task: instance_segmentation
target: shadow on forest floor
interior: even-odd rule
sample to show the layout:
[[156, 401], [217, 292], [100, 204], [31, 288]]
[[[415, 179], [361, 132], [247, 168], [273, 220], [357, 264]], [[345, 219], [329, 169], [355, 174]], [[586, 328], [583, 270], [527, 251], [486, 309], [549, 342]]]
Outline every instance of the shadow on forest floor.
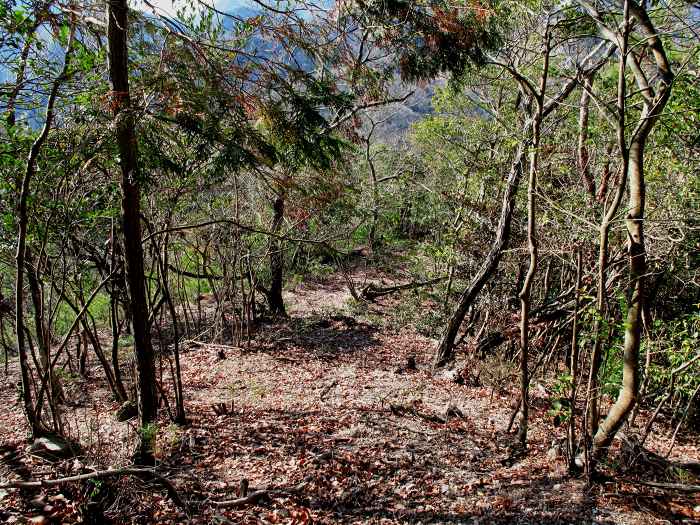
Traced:
[[336, 418], [326, 410], [291, 411], [272, 409], [231, 414], [230, 426], [224, 423], [225, 430], [216, 436], [225, 443], [235, 443], [235, 450], [220, 450], [220, 460], [225, 463], [231, 453], [266, 464], [276, 463], [304, 465], [299, 471], [281, 474], [289, 485], [306, 484], [305, 492], [293, 498], [297, 505], [325, 514], [325, 523], [377, 523], [383, 520], [402, 523], [535, 523], [545, 524], [590, 523], [612, 525], [621, 521], [606, 509], [614, 501], [615, 506], [640, 511], [654, 519], [678, 522], [688, 517], [675, 509], [672, 497], [626, 489], [613, 479], [586, 490], [584, 484], [559, 471], [550, 470], [551, 465], [530, 463], [532, 456], [506, 470], [498, 464], [507, 451], [503, 435], [495, 439], [493, 433], [475, 421], [461, 420], [443, 425], [424, 425], [422, 421], [409, 421], [393, 417], [389, 410], [357, 409], [351, 414], [339, 411]]
[[382, 344], [378, 336], [379, 332], [378, 328], [345, 315], [313, 315], [303, 318], [293, 318], [269, 324], [257, 334], [249, 351], [257, 351], [303, 359], [319, 360], [327, 363], [338, 360], [353, 359], [356, 354], [361, 354]]
[[[293, 505], [322, 514], [322, 523], [536, 523], [548, 524], [583, 523], [613, 524], [618, 522], [597, 512], [593, 494], [584, 495], [568, 477], [543, 468], [527, 470], [516, 464], [509, 472], [498, 472], [498, 458], [508, 453], [488, 429], [471, 420], [461, 420], [443, 425], [426, 425], [422, 422], [393, 416], [389, 410], [373, 409], [338, 410], [336, 415], [320, 407], [315, 410], [292, 411], [283, 409], [243, 410], [217, 419], [201, 421], [193, 431], [200, 436], [190, 454], [225, 487], [235, 486], [230, 473], [244, 471], [251, 475], [251, 485], [264, 470], [265, 480], [278, 479], [284, 487], [304, 484], [304, 491], [291, 497]], [[279, 501], [269, 501], [263, 506], [273, 510], [280, 507]], [[212, 499], [226, 499], [231, 496], [226, 489]], [[167, 462], [183, 463], [177, 454]], [[291, 502], [281, 503], [288, 508]]]

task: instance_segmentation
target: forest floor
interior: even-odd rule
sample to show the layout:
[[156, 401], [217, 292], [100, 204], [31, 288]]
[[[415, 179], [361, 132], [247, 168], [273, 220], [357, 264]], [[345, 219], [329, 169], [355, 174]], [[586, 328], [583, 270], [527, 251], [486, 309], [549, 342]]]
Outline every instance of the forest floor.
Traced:
[[[613, 450], [601, 480], [587, 488], [583, 479], [569, 476], [560, 444], [564, 442], [565, 427], [555, 428], [547, 414], [553, 394], [551, 387], [534, 380], [528, 452], [523, 456], [512, 456], [513, 435], [505, 432], [515, 394], [515, 382], [481, 384], [475, 379], [462, 386], [430, 369], [435, 342], [406, 327], [393, 330], [380, 320], [392, 315], [397, 297], [382, 297], [358, 313], [341, 275], [331, 275], [321, 282], [301, 284], [285, 295], [291, 318], [259, 327], [250, 344], [239, 347], [190, 341], [181, 351], [189, 426], [170, 425], [164, 408], [158, 434], [158, 472], [171, 480], [190, 505], [188, 514], [177, 508], [159, 486], [125, 477], [110, 481], [74, 483], [40, 491], [0, 491], [0, 520], [9, 523], [109, 523], [547, 523], [643, 524], [648, 523], [700, 523], [700, 498], [642, 485], [640, 479], [667, 481], [663, 472], [651, 472], [646, 468], [620, 472], [617, 450]], [[73, 406], [65, 408], [70, 433], [84, 444], [84, 456], [51, 464], [28, 453], [26, 429], [18, 399], [16, 362], [0, 383], [0, 480], [65, 476], [101, 468], [127, 466], [135, 432], [134, 421], [116, 423], [113, 414], [117, 408], [94, 362], [91, 381], [73, 378], [65, 382]], [[682, 461], [698, 461], [698, 436], [680, 433], [671, 458]], [[250, 492], [265, 488], [271, 491], [248, 504], [221, 507], [217, 502], [237, 499], [241, 478], [249, 479]], [[665, 454], [674, 430], [662, 421], [645, 445], [653, 452]], [[404, 370], [410, 355], [415, 357], [417, 371]], [[650, 415], [642, 410], [638, 425]], [[696, 481], [685, 470], [686, 482]]]

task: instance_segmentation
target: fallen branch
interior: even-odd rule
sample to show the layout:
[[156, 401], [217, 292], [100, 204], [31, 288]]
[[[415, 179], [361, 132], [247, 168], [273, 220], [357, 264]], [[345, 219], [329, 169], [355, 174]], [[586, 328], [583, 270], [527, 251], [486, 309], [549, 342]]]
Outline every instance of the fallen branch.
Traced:
[[400, 291], [433, 285], [447, 279], [447, 276], [437, 278], [427, 281], [413, 281], [413, 282], [401, 285], [386, 287], [379, 287], [371, 283], [361, 290], [361, 297], [367, 300], [371, 301], [379, 297]]
[[415, 408], [411, 406], [407, 405], [401, 405], [391, 404], [390, 409], [393, 414], [399, 416], [408, 414], [413, 415], [432, 423], [443, 424], [447, 423], [447, 419], [437, 415], [432, 415], [423, 413], [419, 411]]
[[99, 471], [62, 478], [54, 479], [47, 479], [23, 481], [14, 481], [0, 484], [0, 489], [19, 488], [17, 489], [41, 488], [57, 486], [72, 482], [94, 479], [100, 479], [123, 476], [125, 475], [138, 477], [142, 479], [155, 481], [166, 489], [171, 500], [179, 507], [184, 510], [188, 509], [186, 504], [179, 495], [175, 487], [169, 480], [149, 469], [127, 468], [119, 469]]
[[239, 498], [232, 500], [223, 501], [219, 502], [214, 502], [214, 505], [220, 507], [226, 506], [227, 507], [239, 507], [247, 505], [256, 503], [270, 494], [270, 491], [266, 490], [258, 490], [260, 491], [255, 491], [244, 497]]
[[254, 504], [265, 498], [274, 496], [298, 494], [300, 492], [305, 488], [306, 483], [301, 483], [295, 487], [289, 488], [266, 489], [256, 490], [245, 496], [231, 500], [220, 501], [218, 502], [214, 501], [213, 504], [218, 507], [239, 507]]
[[682, 492], [692, 493], [696, 493], [700, 492], [700, 485], [685, 484], [679, 483], [650, 482], [637, 480], [624, 480], [627, 482], [635, 484], [639, 484], [647, 486], [664, 490], [670, 490]]
[[245, 350], [238, 346], [234, 346], [214, 343], [210, 343], [193, 339], [189, 339], [182, 341], [182, 345], [183, 344], [189, 345], [193, 347], [203, 347], [211, 349], [232, 350], [232, 351], [236, 350], [240, 351]]
[[331, 382], [331, 383], [324, 387], [320, 394], [319, 398], [322, 402], [324, 401], [324, 397], [329, 393], [331, 389], [338, 385], [338, 380], [335, 380]]

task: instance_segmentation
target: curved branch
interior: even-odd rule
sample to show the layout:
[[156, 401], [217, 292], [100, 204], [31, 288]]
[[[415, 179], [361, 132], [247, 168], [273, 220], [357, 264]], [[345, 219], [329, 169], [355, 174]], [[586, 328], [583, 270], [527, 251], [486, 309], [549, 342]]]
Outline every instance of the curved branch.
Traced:
[[178, 493], [174, 485], [164, 477], [149, 469], [131, 468], [121, 468], [123, 469], [106, 470], [100, 471], [62, 478], [21, 481], [16, 481], [0, 484], [0, 489], [16, 488], [20, 489], [52, 487], [62, 485], [67, 483], [93, 479], [102, 479], [127, 475], [138, 477], [142, 479], [155, 481], [166, 489], [171, 500], [179, 507], [184, 510], [188, 509], [187, 505]]

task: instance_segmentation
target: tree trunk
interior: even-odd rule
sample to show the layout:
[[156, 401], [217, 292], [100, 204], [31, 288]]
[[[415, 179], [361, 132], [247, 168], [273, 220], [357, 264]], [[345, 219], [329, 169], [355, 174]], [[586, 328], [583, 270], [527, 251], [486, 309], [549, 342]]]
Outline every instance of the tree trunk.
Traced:
[[[587, 429], [589, 438], [597, 434], [599, 422], [599, 394], [598, 377], [602, 360], [602, 341], [607, 338], [608, 333], [602, 333], [606, 302], [606, 279], [609, 257], [609, 237], [610, 225], [616, 214], [622, 200], [628, 179], [629, 163], [629, 156], [626, 144], [625, 132], [626, 118], [626, 58], [629, 28], [629, 14], [625, 6], [625, 26], [620, 37], [620, 57], [618, 67], [618, 75], [616, 117], [617, 142], [621, 157], [620, 180], [616, 193], [609, 209], [604, 211], [599, 231], [598, 279], [597, 296], [597, 315], [594, 322], [594, 337], [587, 391]], [[585, 84], [583, 89], [590, 89], [590, 84]]]
[[119, 338], [121, 332], [119, 322], [119, 302], [120, 286], [118, 286], [118, 276], [115, 274], [117, 262], [117, 248], [118, 244], [114, 220], [112, 220], [110, 236], [110, 271], [113, 275], [110, 281], [109, 291], [110, 299], [110, 321], [112, 337], [111, 354], [111, 361], [116, 391], [122, 403], [128, 401], [128, 395], [124, 385], [120, 368], [119, 349]]
[[516, 152], [506, 184], [502, 204], [501, 215], [495, 239], [487, 256], [481, 267], [459, 299], [457, 307], [449, 320], [436, 352], [434, 363], [435, 368], [443, 367], [454, 359], [454, 344], [461, 325], [470, 307], [477, 297], [484, 285], [496, 269], [500, 261], [503, 251], [506, 247], [509, 239], [511, 222], [515, 206], [515, 199], [522, 172], [522, 164], [526, 149], [526, 144], [521, 141]]
[[88, 379], [87, 366], [89, 348], [88, 337], [87, 331], [83, 329], [79, 332], [78, 337], [79, 342], [77, 346], [78, 352], [78, 371], [81, 377]]
[[120, 157], [122, 200], [122, 230], [124, 238], [124, 254], [126, 266], [126, 277], [132, 316], [136, 371], [137, 399], [140, 426], [138, 443], [134, 458], [137, 464], [154, 464], [153, 443], [155, 436], [153, 428], [157, 415], [157, 404], [154, 354], [151, 339], [145, 285], [143, 251], [141, 241], [140, 206], [140, 175], [137, 163], [137, 144], [134, 119], [130, 103], [128, 75], [128, 55], [127, 44], [128, 10], [126, 0], [109, 0], [107, 16], [108, 20], [108, 35], [109, 73], [117, 143]]
[[623, 353], [623, 373], [622, 386], [617, 400], [605, 419], [599, 426], [593, 440], [592, 454], [594, 458], [603, 454], [635, 405], [639, 388], [639, 352], [642, 330], [641, 312], [644, 304], [644, 291], [646, 267], [646, 261], [643, 234], [644, 183], [641, 163], [630, 158], [630, 188], [629, 209], [626, 222], [628, 231], [630, 282], [632, 293], [627, 312]]
[[607, 339], [608, 333], [607, 329], [603, 330], [603, 320], [605, 315], [607, 298], [606, 293], [607, 276], [609, 260], [609, 242], [610, 226], [617, 212], [626, 188], [627, 178], [627, 167], [628, 159], [627, 154], [623, 152], [622, 157], [621, 177], [612, 203], [609, 209], [604, 211], [604, 216], [599, 228], [599, 243], [596, 306], [596, 317], [593, 324], [593, 332], [594, 336], [587, 390], [588, 407], [587, 412], [587, 427], [589, 436], [593, 436], [597, 431], [599, 422], [598, 393], [598, 376], [602, 361], [602, 349], [603, 341]]
[[576, 247], [576, 281], [574, 311], [572, 325], [570, 356], [568, 363], [569, 371], [571, 378], [571, 383], [569, 400], [570, 412], [567, 433], [569, 465], [570, 472], [575, 469], [575, 458], [577, 453], [576, 438], [576, 405], [578, 378], [579, 367], [578, 366], [579, 356], [578, 333], [578, 312], [580, 304], [580, 297], [582, 285], [582, 256], [581, 247]]
[[185, 424], [186, 420], [180, 360], [179, 347], [180, 329], [174, 302], [172, 298], [168, 276], [168, 267], [169, 269], [168, 254], [169, 237], [166, 233], [163, 242], [162, 256], [159, 259], [160, 270], [164, 296], [169, 310], [173, 331], [173, 353], [175, 364], [173, 378], [175, 394], [175, 422], [178, 424]]
[[37, 345], [39, 352], [40, 362], [43, 369], [40, 372], [41, 375], [47, 375], [49, 383], [51, 386], [48, 397], [49, 402], [55, 411], [57, 403], [63, 402], [64, 397], [63, 390], [58, 377], [51, 366], [50, 349], [51, 344], [49, 327], [48, 327], [44, 309], [44, 295], [41, 283], [38, 276], [36, 267], [37, 261], [35, 261], [28, 247], [26, 253], [25, 270], [27, 279], [29, 286], [32, 303]]
[[[283, 288], [283, 272], [284, 262], [283, 241], [276, 237], [272, 237], [269, 256], [270, 260], [271, 282], [267, 298], [272, 315], [286, 316], [286, 312], [282, 294]], [[278, 235], [281, 230], [284, 217], [284, 209], [285, 201], [283, 195], [278, 195], [275, 200], [273, 206], [274, 213], [272, 225], [272, 233]]]
[[368, 164], [370, 177], [370, 187], [372, 195], [372, 220], [368, 235], [368, 245], [372, 253], [376, 248], [376, 232], [379, 216], [379, 198], [378, 179], [374, 162], [374, 160], [371, 154], [371, 141], [372, 135], [375, 129], [375, 125], [373, 121], [371, 130], [365, 140], [365, 158]]
[[[633, 49], [628, 55], [627, 44], [627, 32], [630, 26], [629, 13], [633, 16], [645, 38], [646, 45], [655, 62], [658, 87], [654, 91], [639, 67], [632, 68], [645, 101], [638, 123], [634, 130], [628, 151], [629, 189], [628, 211], [626, 218], [631, 296], [628, 304], [623, 351], [623, 377], [619, 395], [604, 421], [600, 425], [593, 440], [591, 455], [594, 461], [605, 454], [615, 435], [635, 406], [639, 390], [639, 353], [642, 335], [642, 314], [645, 303], [645, 285], [647, 268], [643, 229], [645, 201], [644, 156], [647, 137], [661, 114], [669, 98], [673, 81], [673, 75], [661, 41], [645, 9], [632, 0], [626, 0], [624, 4], [624, 24], [620, 52], [622, 73], [628, 60], [634, 61]], [[624, 134], [624, 127], [619, 132]]]
[[530, 154], [527, 209], [528, 216], [527, 233], [529, 257], [529, 265], [519, 297], [521, 304], [520, 335], [521, 353], [520, 358], [521, 400], [521, 416], [518, 434], [518, 440], [521, 447], [525, 449], [527, 441], [529, 402], [528, 396], [529, 380], [528, 360], [529, 352], [529, 328], [532, 284], [537, 270], [538, 260], [537, 223], [536, 219], [537, 207], [536, 198], [539, 164], [540, 135], [543, 112], [544, 99], [546, 90], [549, 66], [550, 43], [549, 26], [546, 27], [544, 38], [544, 62], [538, 91], [534, 96], [536, 103], [536, 111], [532, 123], [532, 144]]

